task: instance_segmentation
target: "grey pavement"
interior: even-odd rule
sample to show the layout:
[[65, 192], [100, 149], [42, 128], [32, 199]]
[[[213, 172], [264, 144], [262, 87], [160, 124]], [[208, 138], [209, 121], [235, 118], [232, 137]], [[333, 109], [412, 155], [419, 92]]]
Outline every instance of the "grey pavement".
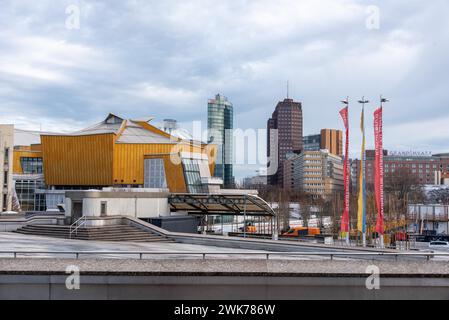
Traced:
[[[19, 234], [6, 232], [0, 232], [0, 251], [39, 251], [43, 252], [66, 251], [71, 252], [76, 251], [80, 252], [85, 251], [99, 251], [97, 252], [124, 251], [169, 252], [196, 253], [242, 253], [237, 258], [246, 259], [260, 259], [266, 251], [260, 250], [249, 250], [241, 249], [179, 243], [159, 242], [148, 243], [132, 242], [114, 242], [90, 241], [63, 239]], [[122, 259], [136, 259], [139, 255], [128, 255], [99, 254], [95, 255], [81, 255], [80, 258], [99, 258]], [[145, 255], [143, 259], [189, 258], [197, 259], [202, 257], [198, 255]], [[293, 257], [289, 256], [277, 256], [272, 259], [292, 259], [321, 260], [324, 258], [317, 257], [297, 256]], [[39, 258], [72, 258], [74, 255], [54, 254], [48, 254], [44, 255], [39, 255]], [[248, 252], [260, 252], [262, 256], [244, 255]], [[11, 254], [4, 254], [0, 253], [0, 258], [6, 258], [11, 257]], [[219, 258], [225, 258], [226, 256], [221, 255], [219, 256], [209, 256], [208, 259]], [[32, 257], [37, 257], [34, 253]], [[236, 258], [234, 255], [231, 257]]]

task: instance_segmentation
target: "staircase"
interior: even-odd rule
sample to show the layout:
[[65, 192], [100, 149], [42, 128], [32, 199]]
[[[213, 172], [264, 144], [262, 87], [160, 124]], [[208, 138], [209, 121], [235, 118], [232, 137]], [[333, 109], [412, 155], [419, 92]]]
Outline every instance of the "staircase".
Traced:
[[15, 232], [22, 234], [58, 238], [82, 240], [109, 241], [149, 242], [172, 242], [174, 241], [164, 236], [127, 225], [114, 225], [99, 227], [80, 227], [70, 235], [71, 230], [70, 226], [46, 225], [27, 225], [16, 231]]

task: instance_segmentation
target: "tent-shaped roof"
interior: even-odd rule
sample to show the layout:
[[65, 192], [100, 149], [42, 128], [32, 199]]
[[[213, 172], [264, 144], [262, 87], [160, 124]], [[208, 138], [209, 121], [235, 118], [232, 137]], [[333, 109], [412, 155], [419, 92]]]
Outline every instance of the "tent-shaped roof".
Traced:
[[169, 134], [147, 123], [154, 119], [149, 117], [147, 120], [126, 120], [113, 114], [109, 114], [103, 121], [81, 130], [63, 135], [68, 136], [79, 136], [103, 134], [114, 134], [117, 136], [116, 143], [127, 143], [131, 144], [146, 143], [174, 143], [183, 139]]
[[82, 130], [71, 133], [66, 135], [73, 136], [89, 135], [100, 134], [105, 134], [112, 133], [117, 134], [119, 131], [122, 125], [125, 120], [113, 114], [109, 114], [104, 121], [100, 122]]
[[171, 139], [165, 135], [160, 134], [149, 130], [143, 127], [137, 123], [131, 120], [126, 123], [124, 130], [121, 133], [119, 137], [116, 141], [116, 143], [172, 143], [178, 140], [175, 138]]

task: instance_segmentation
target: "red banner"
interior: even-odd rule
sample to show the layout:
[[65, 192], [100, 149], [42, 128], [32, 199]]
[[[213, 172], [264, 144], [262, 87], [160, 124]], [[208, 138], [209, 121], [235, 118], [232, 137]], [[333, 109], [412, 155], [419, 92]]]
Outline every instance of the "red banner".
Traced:
[[346, 138], [345, 153], [343, 173], [344, 177], [344, 209], [341, 220], [341, 232], [349, 232], [349, 207], [350, 199], [349, 188], [350, 182], [349, 159], [349, 124], [348, 117], [349, 111], [347, 106], [340, 111], [340, 114], [343, 120], [346, 132]]
[[374, 125], [375, 147], [375, 182], [375, 196], [377, 211], [378, 211], [377, 215], [376, 232], [383, 236], [384, 232], [384, 179], [383, 146], [383, 130], [382, 107], [381, 107], [374, 111]]

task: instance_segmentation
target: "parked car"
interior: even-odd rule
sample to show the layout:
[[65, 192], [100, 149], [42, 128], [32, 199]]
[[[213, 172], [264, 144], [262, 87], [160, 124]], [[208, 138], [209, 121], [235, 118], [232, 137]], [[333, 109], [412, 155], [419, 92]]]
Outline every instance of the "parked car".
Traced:
[[449, 242], [445, 241], [433, 241], [429, 243], [429, 248], [436, 249], [449, 249]]

